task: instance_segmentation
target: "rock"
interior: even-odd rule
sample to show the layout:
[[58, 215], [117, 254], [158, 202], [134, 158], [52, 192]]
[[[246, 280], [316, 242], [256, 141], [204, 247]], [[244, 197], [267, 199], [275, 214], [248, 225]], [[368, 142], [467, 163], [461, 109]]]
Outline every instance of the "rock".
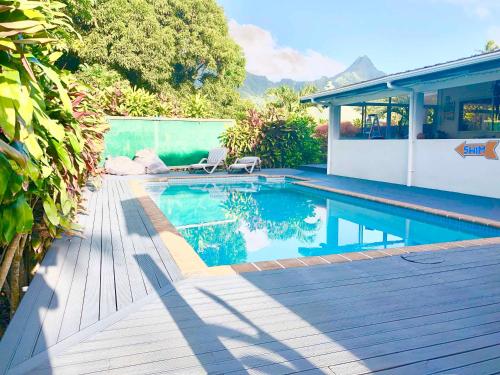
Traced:
[[151, 174], [160, 174], [169, 172], [168, 168], [153, 150], [149, 149], [145, 149], [143, 150], [137, 151], [133, 161], [139, 163], [145, 167], [146, 173]]
[[106, 173], [116, 175], [141, 175], [146, 173], [146, 169], [145, 166], [127, 157], [121, 156], [117, 157], [109, 157], [106, 159], [104, 167], [105, 167]]

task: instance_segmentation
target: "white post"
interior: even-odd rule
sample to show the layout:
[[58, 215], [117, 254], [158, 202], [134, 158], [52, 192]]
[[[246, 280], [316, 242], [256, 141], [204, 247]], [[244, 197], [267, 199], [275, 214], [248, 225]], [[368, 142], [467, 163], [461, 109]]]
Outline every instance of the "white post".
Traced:
[[341, 110], [341, 106], [335, 105], [329, 105], [329, 115], [328, 138], [327, 163], [327, 174], [333, 174], [333, 153], [335, 152], [334, 147], [334, 141], [340, 139], [340, 132]]
[[414, 163], [415, 144], [419, 133], [422, 133], [423, 129], [423, 124], [425, 120], [424, 93], [420, 92], [414, 92], [409, 95], [409, 121], [408, 144], [408, 157], [407, 180], [407, 186], [413, 186], [413, 178], [415, 170]]

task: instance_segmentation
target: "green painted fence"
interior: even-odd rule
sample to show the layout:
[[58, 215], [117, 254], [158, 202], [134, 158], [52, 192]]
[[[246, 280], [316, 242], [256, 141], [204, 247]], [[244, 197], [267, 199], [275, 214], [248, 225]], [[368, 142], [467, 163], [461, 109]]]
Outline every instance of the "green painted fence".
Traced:
[[196, 163], [202, 158], [207, 156], [209, 150], [220, 146], [219, 137], [226, 128], [234, 125], [234, 120], [175, 119], [151, 118], [109, 117], [110, 129], [105, 138], [106, 147], [104, 156], [127, 156], [132, 158], [139, 149], [153, 149], [168, 166], [176, 166]]

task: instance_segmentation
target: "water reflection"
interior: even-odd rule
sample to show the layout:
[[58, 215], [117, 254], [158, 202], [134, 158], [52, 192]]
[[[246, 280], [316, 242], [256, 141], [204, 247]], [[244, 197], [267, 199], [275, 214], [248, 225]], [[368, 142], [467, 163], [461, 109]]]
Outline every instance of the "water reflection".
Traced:
[[162, 211], [209, 266], [306, 256], [320, 255], [374, 249], [476, 238], [476, 234], [414, 217], [406, 211], [387, 207], [375, 207], [370, 203], [364, 204], [346, 197], [340, 198], [285, 183], [240, 183], [236, 184], [175, 185], [167, 188], [163, 186], [150, 187], [150, 192]]

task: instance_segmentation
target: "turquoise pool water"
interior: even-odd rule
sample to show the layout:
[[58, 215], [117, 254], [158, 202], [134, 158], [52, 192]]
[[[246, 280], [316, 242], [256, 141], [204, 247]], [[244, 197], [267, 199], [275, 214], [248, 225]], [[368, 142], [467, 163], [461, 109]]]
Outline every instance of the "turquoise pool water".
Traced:
[[212, 180], [207, 179], [202, 183], [187, 182], [165, 183], [150, 183], [146, 188], [161, 210], [199, 255], [208, 266], [225, 265], [259, 261], [350, 252], [472, 239], [486, 237], [500, 236], [499, 230], [409, 210], [303, 187], [281, 180], [274, 182], [256, 179], [243, 182]]

